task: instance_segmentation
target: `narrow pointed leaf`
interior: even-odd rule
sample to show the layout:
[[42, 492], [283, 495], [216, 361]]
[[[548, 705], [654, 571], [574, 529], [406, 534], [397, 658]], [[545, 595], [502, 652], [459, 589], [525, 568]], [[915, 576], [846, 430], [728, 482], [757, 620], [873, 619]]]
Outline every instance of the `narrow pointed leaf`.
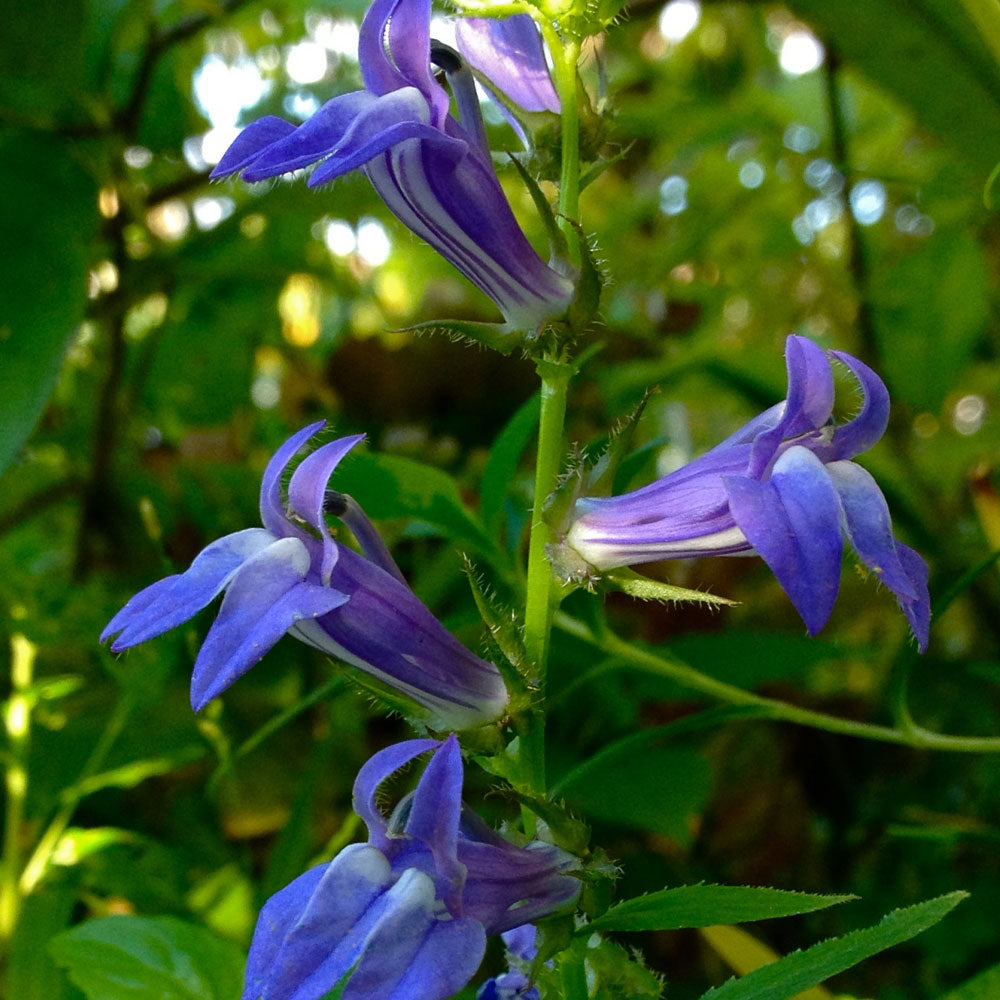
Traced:
[[711, 989], [700, 1000], [786, 1000], [880, 952], [908, 940], [937, 923], [967, 896], [966, 892], [958, 891], [888, 914], [879, 924], [822, 942], [807, 949], [790, 954], [743, 977], [731, 979], [720, 987]]
[[818, 895], [760, 887], [697, 884], [666, 889], [618, 903], [594, 921], [580, 929], [580, 933], [588, 934], [594, 931], [626, 931], [667, 930], [764, 920], [810, 912], [855, 899], [850, 895]]
[[464, 566], [478, 611], [491, 637], [503, 655], [503, 661], [496, 663], [510, 692], [523, 694], [528, 689], [524, 675], [528, 668], [519, 623], [512, 610], [506, 610], [498, 606], [486, 591], [473, 563], [466, 559]]
[[454, 340], [464, 340], [471, 341], [506, 355], [510, 354], [523, 343], [523, 336], [519, 333], [509, 331], [504, 324], [444, 319], [439, 319], [420, 323], [405, 328], [404, 332], [443, 334]]
[[514, 156], [509, 154], [509, 158], [520, 176], [522, 181], [527, 189], [545, 229], [549, 244], [550, 253], [553, 258], [565, 261], [569, 259], [569, 249], [565, 236], [559, 228], [552, 209], [547, 199], [538, 184], [518, 159]]
[[612, 589], [618, 590], [637, 598], [645, 600], [653, 600], [670, 603], [698, 603], [716, 607], [724, 605], [733, 606], [739, 602], [705, 592], [677, 586], [642, 576], [626, 569], [621, 569], [606, 573], [602, 579]]
[[600, 159], [592, 163], [581, 173], [579, 185], [581, 191], [600, 176], [612, 166], [627, 159], [636, 143], [632, 142], [626, 146], [613, 156]]
[[635, 432], [641, 417], [650, 399], [659, 390], [655, 387], [646, 391], [638, 405], [613, 427], [602, 454], [588, 474], [585, 488], [588, 495], [598, 496], [611, 494], [614, 490], [614, 484], [620, 466], [632, 449]]

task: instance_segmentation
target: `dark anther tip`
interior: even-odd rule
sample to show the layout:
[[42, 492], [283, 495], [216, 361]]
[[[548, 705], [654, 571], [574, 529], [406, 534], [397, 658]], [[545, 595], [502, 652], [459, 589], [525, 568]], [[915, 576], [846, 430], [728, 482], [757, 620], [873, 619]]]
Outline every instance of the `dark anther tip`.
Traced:
[[342, 517], [347, 510], [348, 506], [346, 495], [333, 490], [327, 490], [324, 495], [324, 512], [333, 516]]

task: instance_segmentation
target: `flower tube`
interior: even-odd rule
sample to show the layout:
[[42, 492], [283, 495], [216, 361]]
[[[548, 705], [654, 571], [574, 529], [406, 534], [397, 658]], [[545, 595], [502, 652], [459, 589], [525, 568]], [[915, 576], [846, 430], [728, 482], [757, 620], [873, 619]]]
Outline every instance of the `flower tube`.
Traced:
[[[437, 727], [461, 729], [491, 721], [504, 711], [508, 694], [496, 666], [474, 655], [446, 631], [409, 588], [367, 516], [352, 498], [328, 491], [327, 484], [338, 463], [364, 436], [341, 437], [316, 449], [297, 465], [283, 497], [281, 479], [293, 456], [325, 426], [323, 420], [299, 431], [279, 448], [264, 471], [260, 496], [261, 528], [250, 528], [221, 538], [203, 549], [186, 572], [159, 580], [132, 598], [104, 628], [101, 641], [117, 635], [110, 648], [116, 653], [161, 634], [187, 620], [224, 591], [226, 596], [197, 656], [191, 682], [191, 704], [197, 712], [252, 667], [286, 632], [400, 691], [429, 711]], [[328, 512], [336, 513], [352, 531], [363, 551], [362, 555], [334, 540], [325, 519]]]
[[[881, 379], [864, 363], [841, 351], [826, 352], [805, 338], [790, 335], [785, 346], [789, 389], [786, 400], [767, 410], [700, 458], [647, 486], [622, 496], [578, 499], [565, 542], [595, 568], [604, 570], [661, 559], [719, 555], [757, 554], [766, 561], [813, 635], [826, 624], [838, 593], [843, 543], [847, 541], [870, 571], [893, 592], [923, 652], [928, 641], [930, 615], [927, 566], [922, 557], [894, 537], [887, 502], [872, 475], [849, 459], [871, 448], [882, 436], [888, 423], [889, 395]], [[859, 414], [845, 424], [833, 423], [834, 386], [830, 358], [844, 364], [855, 377], [865, 397]]]

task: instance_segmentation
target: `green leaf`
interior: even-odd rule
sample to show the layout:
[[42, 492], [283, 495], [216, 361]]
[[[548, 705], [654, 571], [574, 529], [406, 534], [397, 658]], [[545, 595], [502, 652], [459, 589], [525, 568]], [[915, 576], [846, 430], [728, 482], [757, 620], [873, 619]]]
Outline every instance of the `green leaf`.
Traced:
[[714, 988], [703, 994], [701, 1000], [785, 1000], [829, 978], [886, 949], [910, 939], [938, 922], [969, 894], [958, 891], [888, 914], [879, 924], [819, 943], [803, 951], [795, 952], [739, 978], [732, 978], [720, 987]]
[[108, 787], [131, 788], [150, 778], [169, 773], [205, 755], [205, 749], [200, 746], [190, 746], [172, 755], [139, 760], [93, 775], [65, 788], [62, 793], [64, 799], [81, 798]]
[[619, 739], [604, 747], [592, 757], [576, 766], [553, 786], [552, 793], [556, 795], [571, 795], [570, 789], [584, 788], [590, 784], [592, 775], [601, 775], [618, 770], [624, 775], [629, 761], [646, 753], [654, 752], [666, 743], [690, 733], [728, 723], [767, 716], [767, 709], [762, 706], [740, 706], [726, 705], [700, 712], [663, 726], [641, 731]]
[[506, 355], [510, 354], [524, 342], [521, 333], [509, 331], [504, 324], [483, 322], [442, 319], [419, 323], [404, 329], [406, 332], [444, 334], [457, 341], [471, 341]]
[[0, 473], [10, 462], [35, 426], [55, 382], [67, 343], [84, 315], [89, 247], [97, 226], [97, 184], [75, 160], [72, 142], [38, 134], [10, 132], [0, 135], [0, 250], [4, 263], [4, 276], [0, 286]]
[[581, 928], [579, 932], [666, 930], [703, 927], [719, 924], [730, 924], [769, 919], [811, 912], [857, 898], [851, 895], [819, 895], [768, 888], [699, 884], [665, 889], [618, 903], [591, 923]]
[[62, 971], [44, 951], [44, 944], [66, 928], [71, 920], [80, 889], [75, 880], [71, 878], [48, 879], [25, 899], [18, 921], [12, 947], [7, 960], [5, 980], [6, 996], [20, 1000], [66, 1000], [71, 994], [74, 998], [80, 996], [70, 985]]
[[936, 412], [958, 382], [979, 340], [988, 328], [990, 304], [990, 278], [982, 250], [970, 232], [954, 230], [938, 232], [923, 244], [920, 249], [898, 261], [874, 284], [873, 303], [875, 309], [876, 331], [881, 347], [883, 372], [892, 390], [904, 397], [913, 406]]
[[[581, 953], [580, 946], [583, 942], [579, 941], [556, 957], [556, 971], [558, 979], [551, 989], [543, 992], [543, 996], [563, 996], [568, 998], [571, 994], [585, 1000], [589, 997], [595, 1000], [657, 1000], [662, 996], [663, 987], [657, 975], [645, 967], [642, 957], [637, 951], [629, 951], [611, 940], [590, 941]], [[575, 971], [571, 965], [579, 962], [578, 979], [567, 974]], [[540, 985], [551, 982], [550, 977], [539, 975]], [[559, 985], [563, 991], [556, 991]]]
[[200, 927], [169, 917], [113, 916], [92, 920], [56, 936], [48, 945], [52, 956], [90, 1000], [229, 1000], [241, 994], [243, 975], [244, 955], [241, 949]]
[[725, 605], [734, 606], [737, 602], [705, 592], [677, 586], [642, 576], [627, 569], [618, 569], [605, 574], [602, 579], [610, 588], [621, 591], [631, 596], [644, 600], [653, 600], [669, 603], [699, 603], [714, 607]]
[[[85, 93], [81, 90], [88, 33], [87, 14], [82, 0], [38, 0], [30, 4], [19, 5], [16, 17], [5, 17], [4, 29], [0, 34], [0, 105], [9, 117], [41, 118], [70, 117], [68, 113], [77, 110]], [[26, 211], [37, 210], [39, 203], [11, 207]], [[14, 202], [10, 190], [5, 188], [5, 202]], [[12, 262], [6, 256], [5, 264]]]
[[1000, 994], [1000, 964], [997, 964], [968, 980], [938, 999], [940, 1000], [995, 1000]]
[[482, 519], [488, 528], [495, 530], [498, 525], [510, 482], [514, 477], [522, 455], [537, 426], [540, 406], [539, 396], [536, 392], [516, 412], [497, 437], [490, 451], [480, 484], [480, 508]]
[[354, 454], [337, 469], [337, 489], [353, 496], [374, 519], [413, 518], [430, 524], [457, 545], [487, 555], [495, 554], [495, 546], [476, 516], [470, 512], [463, 502], [455, 480], [443, 470], [397, 455]]
[[502, 654], [497, 665], [511, 694], [522, 695], [526, 693], [529, 669], [521, 633], [521, 622], [512, 609], [500, 606], [486, 590], [473, 564], [466, 559], [464, 567], [478, 611], [492, 639]]
[[[791, 0], [787, 5], [812, 24], [827, 44], [914, 111], [919, 121], [958, 151], [966, 163], [985, 177], [1000, 158], [1000, 133], [995, 126], [1000, 114], [1000, 72], [972, 22], [955, 0], [867, 0], [863, 3], [823, 0]], [[961, 93], [963, 114], [956, 114], [953, 94]]]
[[559, 793], [588, 817], [617, 825], [665, 834], [684, 844], [691, 842], [690, 822], [704, 808], [710, 793], [712, 776], [707, 760], [693, 748], [679, 746], [662, 746], [656, 747], [627, 745], [620, 753], [601, 755], [576, 770], [559, 784]]
[[559, 228], [552, 208], [537, 182], [525, 168], [517, 157], [508, 154], [509, 159], [517, 171], [529, 194], [545, 229], [549, 245], [550, 255], [552, 259], [567, 261], [569, 257], [569, 248], [564, 234]]
[[114, 845], [135, 843], [141, 839], [134, 831], [110, 826], [83, 828], [70, 827], [59, 840], [51, 860], [55, 865], [69, 866], [75, 865], [85, 858]]

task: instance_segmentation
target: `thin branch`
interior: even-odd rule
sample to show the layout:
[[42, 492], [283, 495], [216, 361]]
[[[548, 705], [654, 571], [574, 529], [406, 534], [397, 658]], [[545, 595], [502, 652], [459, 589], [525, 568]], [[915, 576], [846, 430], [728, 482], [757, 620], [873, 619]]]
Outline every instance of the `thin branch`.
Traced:
[[187, 40], [248, 4], [252, 0], [221, 0], [212, 13], [195, 15], [180, 22], [169, 30], [159, 31], [152, 25], [143, 50], [135, 83], [128, 101], [115, 115], [113, 123], [115, 129], [130, 138], [134, 135], [139, 123], [156, 67], [160, 59], [175, 46]]

